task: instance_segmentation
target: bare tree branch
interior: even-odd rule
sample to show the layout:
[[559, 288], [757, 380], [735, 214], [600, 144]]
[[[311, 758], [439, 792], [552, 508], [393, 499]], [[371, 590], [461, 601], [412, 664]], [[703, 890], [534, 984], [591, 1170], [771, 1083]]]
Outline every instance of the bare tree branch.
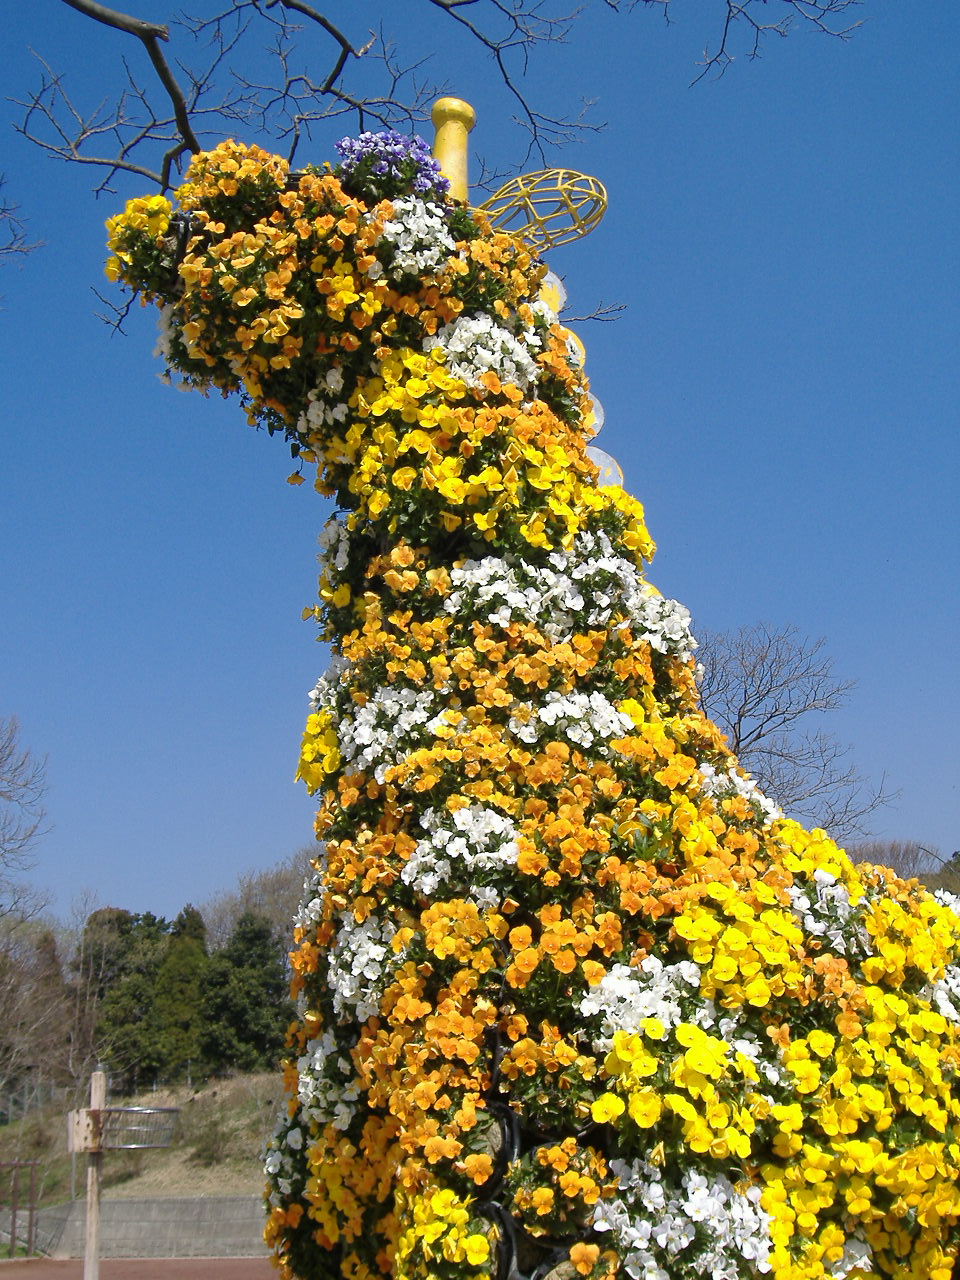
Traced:
[[938, 850], [930, 849], [914, 841], [893, 840], [861, 842], [848, 848], [848, 852], [855, 862], [864, 862], [890, 867], [904, 879], [919, 878], [926, 880], [931, 876], [936, 876], [945, 868], [949, 868], [949, 861], [943, 858]]
[[136, 296], [131, 294], [122, 305], [119, 305], [96, 289], [91, 289], [95, 296], [105, 307], [107, 311], [96, 313], [96, 317], [117, 333], [126, 334], [123, 326], [136, 300]]
[[[98, 187], [98, 193], [110, 189], [109, 184], [118, 171], [134, 173], [167, 189], [178, 161], [190, 148], [180, 135], [176, 116], [155, 114], [145, 91], [124, 59], [127, 85], [112, 104], [103, 101], [85, 116], [65, 90], [62, 79], [40, 55], [35, 55], [43, 70], [41, 85], [27, 100], [15, 100], [25, 111], [15, 129], [31, 142], [60, 159], [106, 169], [108, 173]], [[203, 105], [210, 77], [226, 52], [219, 54], [203, 76], [191, 76], [188, 106], [194, 124], [212, 115], [220, 123], [233, 104], [228, 97], [210, 108]], [[161, 144], [160, 166], [154, 169], [133, 157], [150, 144]], [[106, 153], [89, 153], [91, 143], [99, 148], [106, 140], [111, 143]], [[217, 136], [222, 130], [222, 124], [211, 132]]]
[[25, 892], [17, 883], [15, 876], [31, 866], [33, 849], [45, 830], [45, 813], [43, 799], [46, 787], [46, 763], [21, 745], [19, 723], [16, 717], [0, 717], [0, 917], [20, 906]]
[[[60, 74], [42, 60], [41, 85], [23, 101], [19, 132], [53, 156], [103, 171], [97, 192], [107, 190], [118, 172], [131, 172], [166, 189], [173, 186], [186, 158], [239, 125], [255, 127], [283, 141], [291, 160], [315, 124], [351, 112], [360, 126], [408, 127], [426, 118], [430, 102], [447, 87], [423, 73], [424, 57], [406, 58], [385, 30], [349, 29], [362, 20], [349, 6], [346, 20], [335, 19], [324, 4], [301, 0], [191, 0], [190, 14], [168, 24], [147, 21], [94, 0], [62, 0], [72, 10], [137, 42], [150, 65], [149, 75], [141, 79], [140, 60], [122, 61], [126, 81], [92, 109], [78, 105]], [[528, 96], [523, 80], [535, 51], [566, 39], [593, 0], [568, 8], [569, 0], [422, 0], [488, 55], [528, 137], [526, 159], [535, 154], [545, 163], [547, 152], [602, 126], [585, 120], [586, 103], [577, 114], [553, 113]], [[846, 40], [859, 23], [844, 23], [843, 15], [860, 0], [711, 0], [722, 20], [717, 40], [703, 53], [698, 79], [711, 72], [721, 76], [741, 50], [755, 58], [767, 36], [784, 36], [796, 25]], [[608, 10], [657, 9], [668, 21], [673, 0], [602, 0]], [[275, 74], [266, 77], [260, 68], [264, 48], [272, 48]]]
[[809, 733], [805, 727], [824, 713], [843, 707], [855, 684], [835, 677], [832, 659], [824, 653], [824, 639], [809, 641], [792, 626], [776, 630], [761, 624], [729, 634], [701, 635], [698, 654], [703, 668], [700, 685], [702, 707], [724, 732], [732, 749], [760, 786], [792, 816], [805, 818], [843, 840], [865, 835], [864, 821], [875, 809], [893, 798], [882, 781], [878, 789], [869, 785], [849, 759], [849, 749], [818, 728]]
[[591, 311], [585, 314], [577, 316], [564, 317], [564, 324], [569, 324], [593, 321], [604, 323], [614, 322], [626, 309], [626, 304], [622, 303], [606, 304], [601, 299]]
[[63, 0], [68, 5], [101, 23], [135, 36], [143, 43], [156, 73], [168, 95], [173, 107], [178, 130], [185, 146], [194, 152], [200, 151], [201, 147], [193, 132], [187, 101], [160, 48], [159, 41], [169, 41], [169, 31], [167, 27], [146, 22], [109, 8], [92, 0]]
[[[777, 21], [761, 20], [755, 16], [754, 5], [757, 0], [725, 0], [726, 11], [719, 40], [712, 53], [709, 46], [705, 47], [700, 63], [701, 70], [690, 84], [696, 84], [711, 73], [720, 78], [735, 60], [736, 54], [732, 51], [733, 39], [742, 28], [747, 31], [746, 57], [753, 60], [761, 56], [761, 45], [766, 36], [787, 37], [796, 21], [804, 22], [821, 33], [843, 40], [848, 39], [861, 22], [835, 26], [834, 19], [854, 5], [860, 4], [860, 0], [780, 0], [780, 4], [789, 11]], [[663, 3], [665, 11], [670, 0], [645, 0], [645, 3]], [[760, 0], [765, 7], [769, 0]]]
[[40, 247], [41, 242], [29, 242], [24, 222], [19, 217], [19, 206], [7, 200], [3, 193], [6, 183], [6, 176], [0, 173], [0, 259], [10, 257], [25, 255]]
[[64, 1021], [67, 1011], [63, 978], [55, 936], [49, 924], [17, 914], [9, 914], [0, 919], [0, 1095], [27, 1082], [42, 1079], [49, 1084], [55, 1078], [64, 1047]]

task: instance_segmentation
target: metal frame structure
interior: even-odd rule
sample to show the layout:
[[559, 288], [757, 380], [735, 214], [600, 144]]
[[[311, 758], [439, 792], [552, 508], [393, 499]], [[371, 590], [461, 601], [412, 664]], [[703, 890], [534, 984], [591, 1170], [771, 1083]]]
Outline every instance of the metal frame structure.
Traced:
[[[24, 1170], [29, 1170], [29, 1181], [25, 1209], [27, 1222], [26, 1235], [26, 1249], [28, 1257], [36, 1253], [37, 1173], [39, 1166], [37, 1161], [16, 1161], [0, 1162], [0, 1176], [5, 1177], [9, 1172], [9, 1238], [8, 1255], [11, 1259], [17, 1256], [18, 1240], [18, 1216], [21, 1211], [22, 1175]], [[7, 1207], [0, 1202], [0, 1207]]]

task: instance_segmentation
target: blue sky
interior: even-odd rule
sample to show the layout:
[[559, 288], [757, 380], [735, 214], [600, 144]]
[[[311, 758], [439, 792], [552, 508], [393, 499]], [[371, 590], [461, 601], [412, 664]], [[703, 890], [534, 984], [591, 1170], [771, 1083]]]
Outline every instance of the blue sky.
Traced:
[[[951, 851], [960, 845], [955, 740], [958, 528], [958, 193], [954, 54], [960, 35], [957, 7], [862, 4], [863, 27], [846, 43], [798, 31], [755, 62], [738, 61], [721, 81], [689, 86], [699, 51], [716, 30], [718, 0], [672, 0], [677, 21], [667, 27], [650, 11], [618, 15], [597, 4], [566, 43], [542, 49], [526, 81], [533, 100], [591, 100], [607, 128], [552, 158], [604, 180], [611, 206], [599, 230], [550, 259], [566, 281], [573, 315], [608, 301], [628, 304], [617, 323], [579, 325], [607, 423], [598, 443], [620, 460], [660, 545], [651, 580], [691, 609], [696, 627], [718, 631], [761, 621], [823, 637], [840, 675], [859, 681], [847, 707], [828, 721], [865, 773], [901, 795], [874, 818], [874, 833]], [[328, 510], [308, 486], [288, 487], [286, 447], [248, 428], [237, 405], [180, 393], [159, 382], [153, 313], [137, 313], [121, 338], [98, 321], [91, 286], [103, 287], [103, 220], [145, 184], [121, 179], [115, 197], [92, 198], [90, 173], [49, 160], [5, 126], [2, 168], [42, 250], [0, 273], [5, 410], [0, 457], [0, 535], [5, 554], [0, 613], [0, 713], [19, 715], [26, 743], [48, 758], [50, 832], [40, 846], [34, 876], [64, 913], [84, 889], [105, 903], [169, 913], [231, 885], [239, 872], [271, 864], [310, 839], [312, 803], [292, 781], [308, 691], [326, 660], [300, 610], [315, 598], [315, 538]], [[8, 20], [8, 93], [19, 97], [36, 79], [27, 47], [43, 52], [90, 101], [107, 92], [117, 51], [138, 51], [54, 0], [37, 0]], [[488, 63], [444, 29], [426, 3], [404, 6], [408, 49], [437, 52], [436, 71], [477, 106], [476, 151], [516, 172], [524, 145]], [[326, 160], [345, 125], [331, 123], [307, 158]], [[160, 20], [171, 6], [143, 0], [136, 14]], [[392, 6], [370, 4], [371, 22]]]

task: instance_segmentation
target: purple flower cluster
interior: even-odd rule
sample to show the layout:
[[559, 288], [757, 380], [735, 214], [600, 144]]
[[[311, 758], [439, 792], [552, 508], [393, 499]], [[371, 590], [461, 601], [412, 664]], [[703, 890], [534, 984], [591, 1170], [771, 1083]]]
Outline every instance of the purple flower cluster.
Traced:
[[366, 199], [392, 198], [412, 194], [442, 199], [449, 191], [449, 181], [441, 174], [439, 165], [425, 141], [418, 136], [406, 136], [393, 131], [365, 132], [354, 138], [343, 138], [334, 145], [342, 160], [335, 171], [347, 190]]

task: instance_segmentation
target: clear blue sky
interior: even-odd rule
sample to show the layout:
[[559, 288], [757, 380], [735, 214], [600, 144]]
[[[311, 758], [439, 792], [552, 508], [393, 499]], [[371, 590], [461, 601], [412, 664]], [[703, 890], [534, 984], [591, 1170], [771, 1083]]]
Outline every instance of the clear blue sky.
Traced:
[[[557, 158], [605, 181], [611, 210], [594, 235], [556, 253], [550, 265], [565, 276], [574, 315], [603, 301], [629, 304], [617, 324], [579, 326], [608, 423], [598, 443], [619, 458], [660, 545], [651, 579], [690, 607], [697, 627], [719, 631], [762, 620], [824, 637], [840, 674], [859, 681], [848, 707], [828, 722], [867, 774], [902, 793], [873, 823], [878, 837], [914, 839], [948, 853], [960, 845], [955, 718], [958, 701], [958, 212], [956, 68], [960, 13], [955, 5], [862, 5], [865, 24], [847, 44], [799, 32], [715, 82], [688, 88], [698, 51], [715, 32], [718, 0], [673, 0], [677, 22], [666, 28], [651, 11], [618, 16], [599, 4], [566, 45], [549, 47], [530, 70], [529, 94], [598, 99], [594, 114], [609, 126]], [[290, 488], [285, 446], [247, 428], [237, 405], [179, 393], [158, 382], [153, 313], [135, 316], [124, 339], [99, 323], [91, 286], [103, 287], [103, 220], [144, 185], [122, 180], [116, 198], [92, 199], [89, 174], [44, 158], [6, 127], [1, 168], [43, 249], [0, 274], [5, 416], [0, 454], [2, 577], [0, 613], [0, 712], [19, 715], [26, 743], [49, 758], [51, 832], [40, 847], [34, 876], [64, 912], [84, 888], [106, 903], [173, 914], [308, 841], [313, 804], [292, 781], [307, 693], [326, 660], [300, 610], [315, 597], [315, 537], [328, 511], [309, 487]], [[42, 51], [82, 94], [85, 81], [105, 95], [117, 51], [138, 51], [54, 0], [37, 0], [7, 16], [7, 93], [20, 96], [36, 79], [26, 48]], [[451, 88], [478, 106], [477, 150], [507, 168], [523, 162], [522, 141], [488, 63], [455, 41], [437, 61]], [[403, 5], [410, 47], [433, 48], [446, 31], [426, 5]], [[174, 5], [130, 0], [138, 15], [160, 20]], [[311, 157], [326, 160], [344, 127], [333, 123]]]

